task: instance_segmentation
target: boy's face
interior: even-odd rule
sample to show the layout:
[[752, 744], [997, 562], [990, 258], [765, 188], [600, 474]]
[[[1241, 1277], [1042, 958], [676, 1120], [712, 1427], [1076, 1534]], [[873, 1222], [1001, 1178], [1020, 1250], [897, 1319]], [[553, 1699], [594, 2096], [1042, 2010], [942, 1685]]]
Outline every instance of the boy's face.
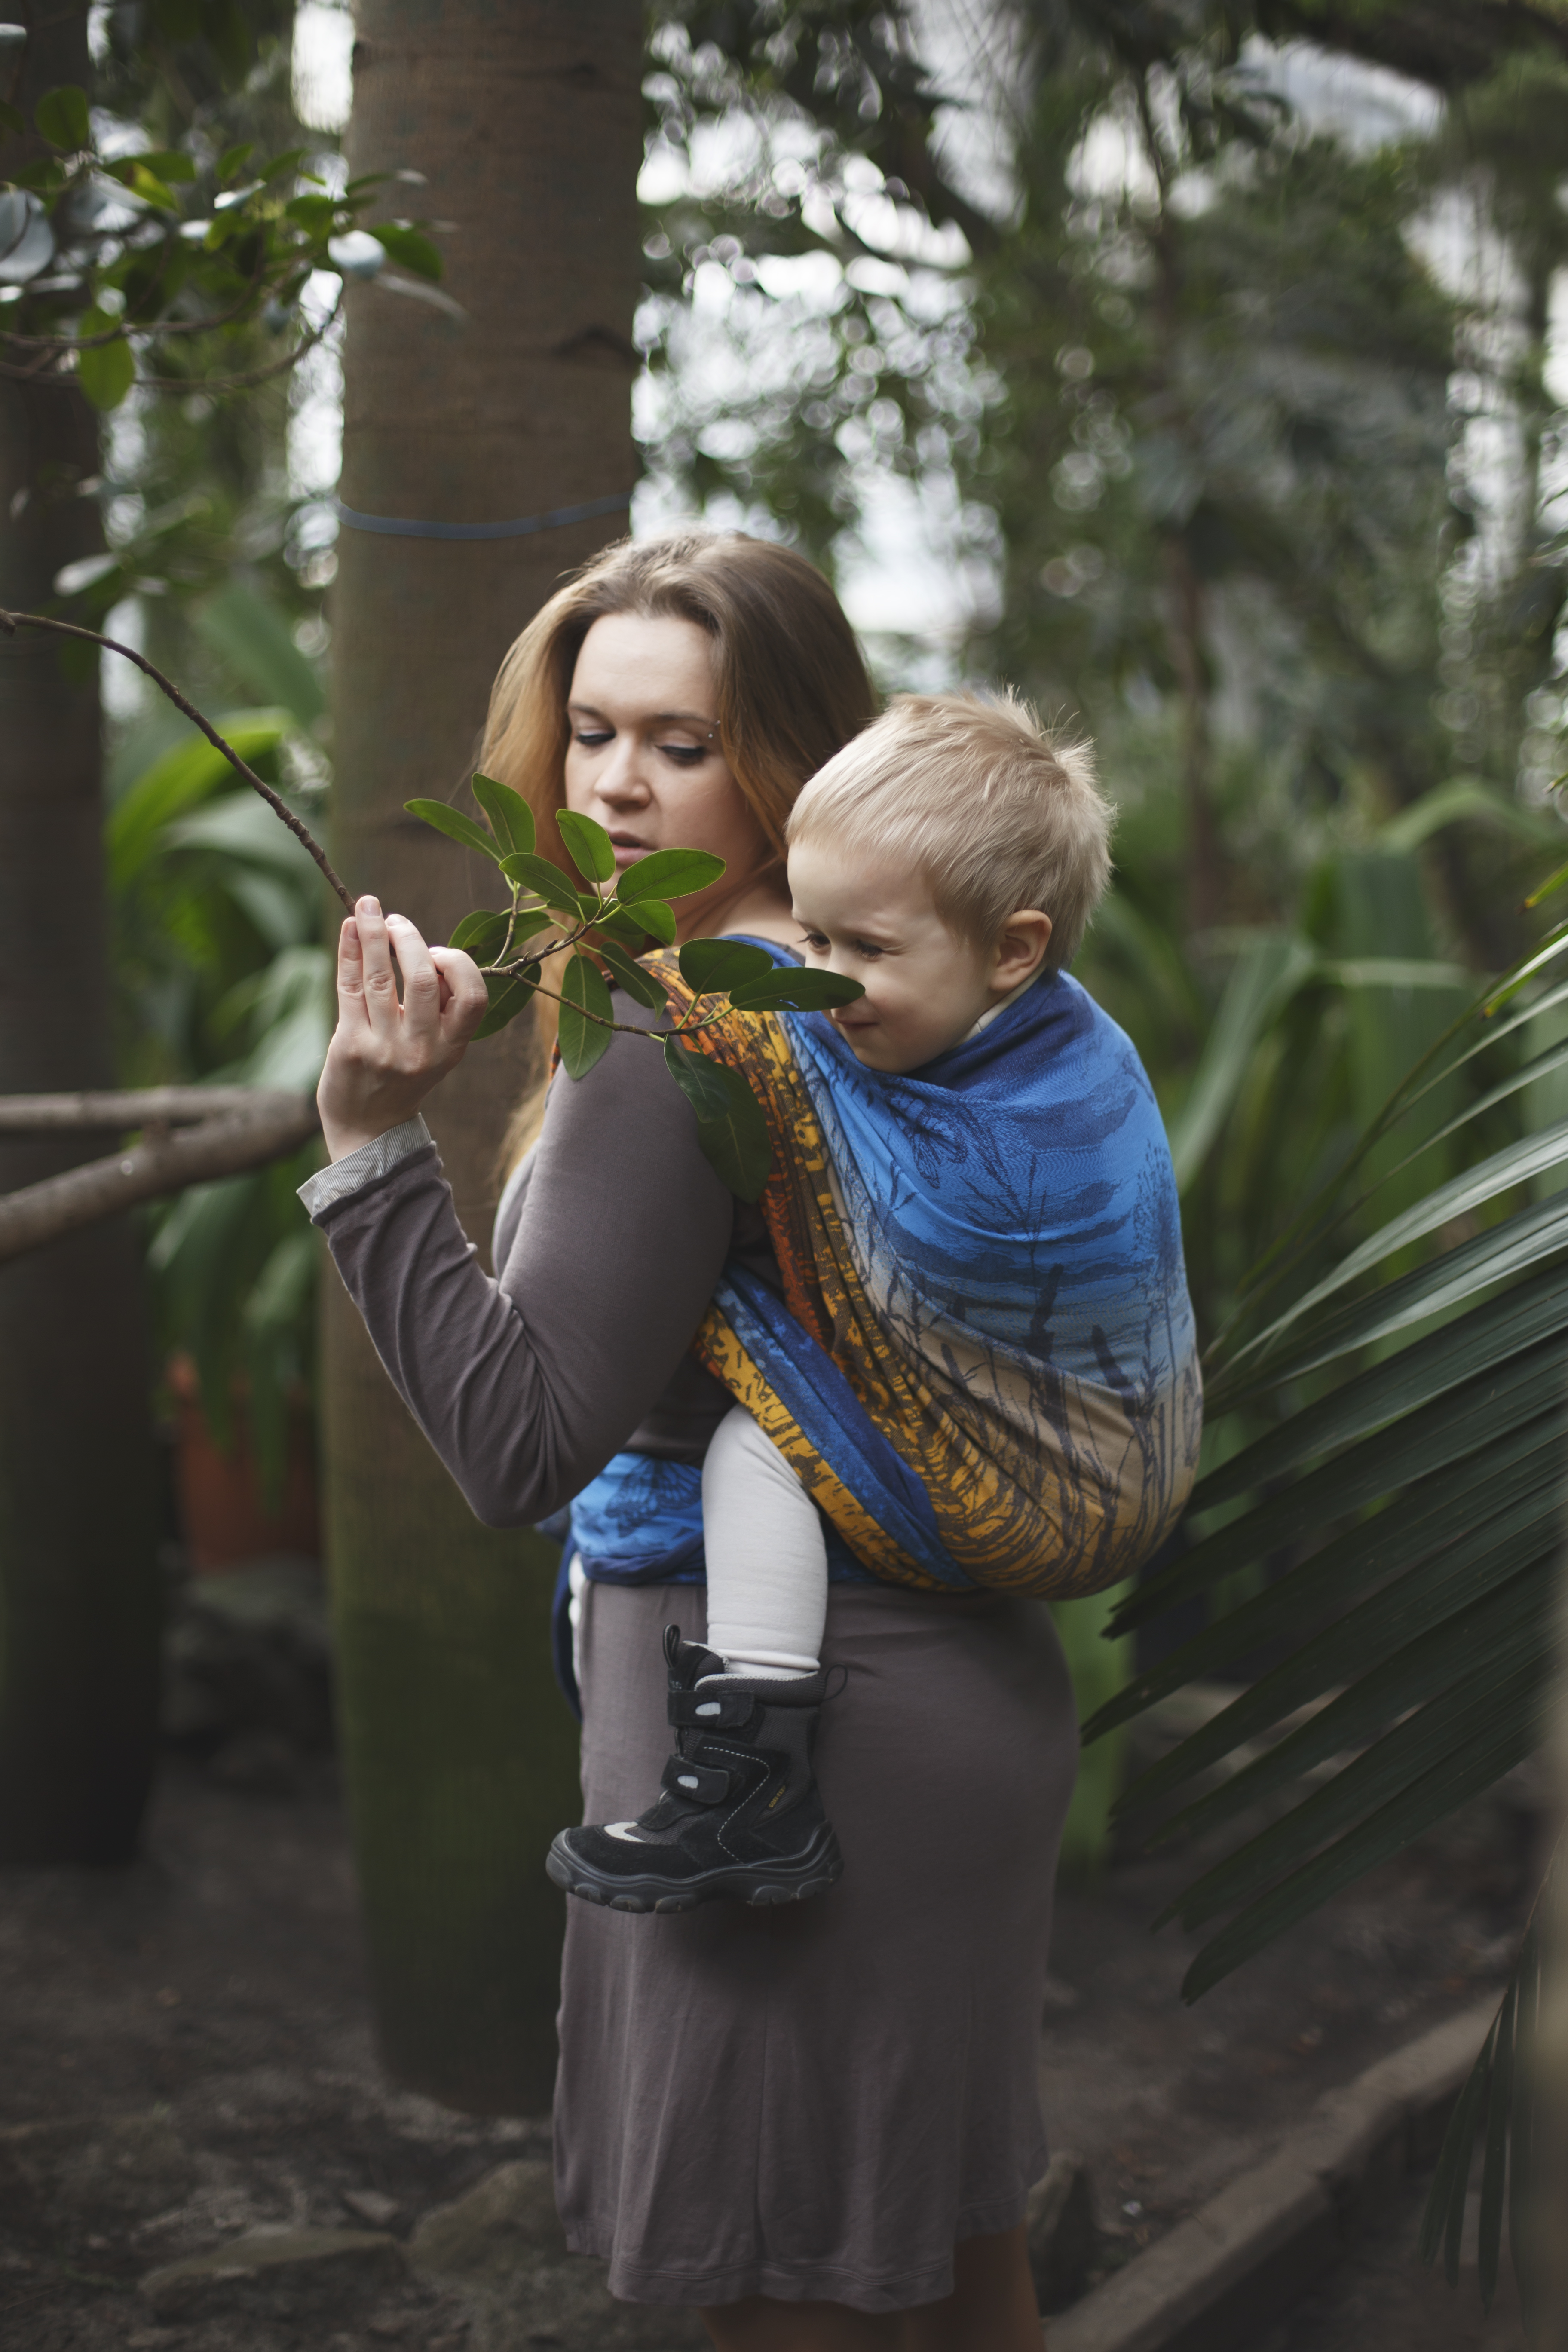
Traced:
[[1050, 933], [1049, 919], [1035, 910], [1022, 910], [1010, 919], [994, 949], [984, 950], [955, 935], [938, 914], [925, 877], [905, 866], [865, 861], [826, 836], [796, 844], [788, 854], [788, 881], [807, 967], [836, 971], [861, 982], [867, 993], [829, 1015], [862, 1064], [893, 1075], [918, 1069], [960, 1043], [982, 1015], [1040, 969]]

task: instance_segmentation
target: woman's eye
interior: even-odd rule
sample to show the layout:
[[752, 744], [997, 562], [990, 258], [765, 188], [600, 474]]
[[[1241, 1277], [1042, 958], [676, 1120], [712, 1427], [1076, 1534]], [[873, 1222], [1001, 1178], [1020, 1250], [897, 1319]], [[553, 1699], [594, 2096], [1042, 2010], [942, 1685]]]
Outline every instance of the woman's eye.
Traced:
[[662, 753], [679, 767], [692, 767], [707, 757], [707, 747], [700, 745], [664, 744], [658, 747]]
[[574, 732], [574, 740], [584, 746], [596, 747], [612, 740], [611, 731], [606, 730], [595, 730], [579, 729]]

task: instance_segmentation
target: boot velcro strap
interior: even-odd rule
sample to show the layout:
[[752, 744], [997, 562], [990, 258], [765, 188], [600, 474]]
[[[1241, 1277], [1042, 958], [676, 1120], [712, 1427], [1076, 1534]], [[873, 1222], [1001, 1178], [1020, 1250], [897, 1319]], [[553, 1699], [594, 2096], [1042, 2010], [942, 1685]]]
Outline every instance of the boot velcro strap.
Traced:
[[755, 1693], [731, 1689], [707, 1683], [689, 1691], [670, 1692], [668, 1702], [668, 1718], [671, 1727], [705, 1729], [739, 1728], [750, 1724], [759, 1705]]
[[725, 1801], [731, 1793], [731, 1777], [727, 1769], [700, 1765], [676, 1753], [668, 1758], [661, 1778], [663, 1789], [687, 1800], [708, 1805], [716, 1805]]

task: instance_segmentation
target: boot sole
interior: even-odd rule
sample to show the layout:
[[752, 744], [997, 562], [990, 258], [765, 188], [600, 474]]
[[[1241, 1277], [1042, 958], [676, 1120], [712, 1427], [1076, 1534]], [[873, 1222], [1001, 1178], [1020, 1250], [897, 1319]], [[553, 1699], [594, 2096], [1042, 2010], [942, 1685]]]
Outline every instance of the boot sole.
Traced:
[[803, 1901], [827, 1890], [842, 1874], [844, 1862], [835, 1836], [830, 1828], [804, 1862], [787, 1870], [777, 1864], [763, 1870], [734, 1866], [706, 1873], [691, 1880], [674, 1883], [651, 1874], [631, 1879], [602, 1874], [570, 1851], [563, 1832], [552, 1842], [544, 1867], [551, 1882], [578, 1898], [626, 1913], [671, 1915], [688, 1912], [708, 1901], [727, 1898], [742, 1901], [752, 1907], [767, 1907]]

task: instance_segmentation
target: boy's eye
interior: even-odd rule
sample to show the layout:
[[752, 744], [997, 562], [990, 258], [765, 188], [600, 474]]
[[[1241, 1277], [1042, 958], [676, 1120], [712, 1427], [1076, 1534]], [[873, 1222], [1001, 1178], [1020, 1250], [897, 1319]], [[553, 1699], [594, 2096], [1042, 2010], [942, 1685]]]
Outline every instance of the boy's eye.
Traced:
[[829, 944], [825, 935], [818, 932], [806, 931], [802, 934], [802, 945], [815, 954], [826, 952]]
[[854, 952], [864, 959], [874, 960], [879, 958], [883, 952], [882, 948], [877, 944], [859, 940], [853, 940], [850, 943]]

